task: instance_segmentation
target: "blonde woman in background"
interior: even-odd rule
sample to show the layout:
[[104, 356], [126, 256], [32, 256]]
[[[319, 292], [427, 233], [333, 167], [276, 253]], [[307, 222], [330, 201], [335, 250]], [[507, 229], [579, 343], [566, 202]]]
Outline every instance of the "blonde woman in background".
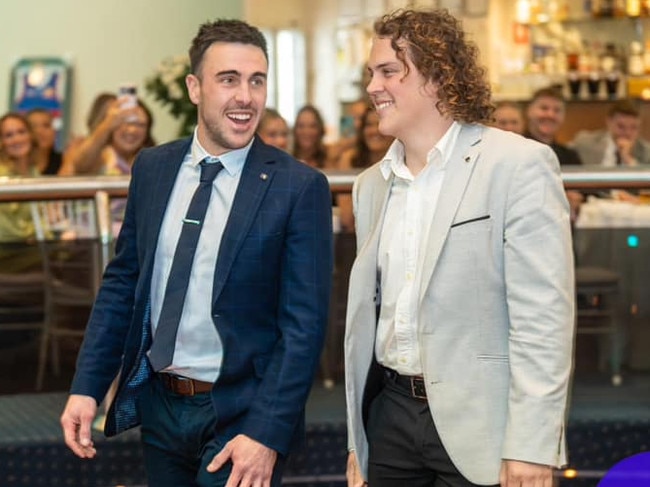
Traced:
[[[19, 272], [32, 269], [40, 265], [37, 249], [27, 249], [22, 245], [15, 247], [7, 244], [27, 242], [34, 239], [34, 227], [30, 210], [29, 203], [10, 202], [0, 204], [0, 244], [4, 245], [0, 253], [0, 265], [4, 273]], [[26, 118], [21, 114], [10, 112], [0, 118], [0, 178], [23, 177], [35, 177], [39, 175], [37, 168], [37, 150], [35, 137]]]
[[155, 145], [151, 136], [151, 129], [153, 121], [149, 110], [139, 99], [136, 107], [126, 107], [124, 98], [118, 98], [109, 103], [105, 115], [90, 134], [71, 155], [72, 163], [76, 174], [94, 174], [111, 175], [130, 174], [131, 166], [137, 154], [143, 148]]
[[272, 108], [266, 108], [259, 123], [257, 130], [257, 134], [266, 144], [271, 145], [287, 152], [289, 149], [289, 138], [290, 130], [286, 120], [282, 117], [278, 111]]
[[[97, 127], [105, 117], [109, 107], [118, 97], [113, 93], [107, 92], [102, 92], [96, 96], [92, 103], [86, 119], [86, 126], [89, 134], [93, 133]], [[76, 153], [86, 140], [88, 136], [73, 136], [69, 142], [64, 153], [63, 157], [66, 164], [75, 159]], [[72, 169], [74, 173], [74, 167]]]

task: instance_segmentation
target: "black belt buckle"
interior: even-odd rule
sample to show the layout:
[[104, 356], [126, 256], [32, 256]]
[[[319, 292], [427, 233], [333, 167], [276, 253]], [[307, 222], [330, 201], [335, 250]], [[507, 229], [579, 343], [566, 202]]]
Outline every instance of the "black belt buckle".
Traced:
[[426, 393], [426, 389], [424, 383], [424, 379], [417, 377], [411, 377], [410, 379], [411, 391], [412, 397], [425, 400], [427, 399]]

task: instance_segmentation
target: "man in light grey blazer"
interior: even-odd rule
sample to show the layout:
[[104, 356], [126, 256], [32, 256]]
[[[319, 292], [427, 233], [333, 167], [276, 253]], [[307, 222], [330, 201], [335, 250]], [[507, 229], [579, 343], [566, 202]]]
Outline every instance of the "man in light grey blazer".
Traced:
[[379, 131], [397, 138], [384, 158], [359, 176], [353, 190], [358, 252], [351, 272], [345, 345], [347, 410], [349, 434], [348, 485], [373, 487], [501, 485], [505, 487], [551, 486], [554, 468], [566, 463], [564, 432], [568, 387], [571, 373], [574, 330], [574, 282], [569, 213], [556, 156], [548, 146], [484, 125], [493, 113], [484, 70], [477, 65], [477, 48], [466, 40], [457, 20], [445, 11], [404, 11], [385, 16], [376, 22], [368, 67], [372, 78], [367, 90], [380, 117]]
[[650, 143], [640, 138], [641, 118], [638, 108], [629, 100], [622, 100], [612, 105], [608, 112], [606, 122], [606, 129], [594, 131], [580, 131], [569, 145], [578, 152], [584, 164], [593, 165], [600, 165], [605, 167], [626, 166], [633, 166], [650, 164]]

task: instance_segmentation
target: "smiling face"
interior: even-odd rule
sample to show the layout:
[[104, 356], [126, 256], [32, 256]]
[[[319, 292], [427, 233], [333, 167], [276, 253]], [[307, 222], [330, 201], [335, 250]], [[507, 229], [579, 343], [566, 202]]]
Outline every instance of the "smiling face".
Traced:
[[27, 117], [39, 147], [44, 150], [49, 150], [54, 147], [56, 136], [56, 132], [53, 126], [53, 120], [51, 114], [41, 111], [36, 111], [29, 114]]
[[28, 125], [23, 119], [10, 116], [5, 118], [0, 126], [0, 149], [11, 159], [17, 161], [27, 159], [33, 146], [33, 139]]
[[[411, 61], [407, 51], [404, 63], [398, 58], [389, 38], [375, 37], [373, 43], [369, 58], [368, 67], [371, 77], [367, 90], [379, 116], [379, 129], [381, 133], [395, 137], [403, 141], [408, 138], [415, 128], [435, 124], [440, 118], [440, 113], [435, 105], [439, 100], [436, 86], [427, 82]], [[406, 50], [406, 43], [400, 42], [400, 47]]]
[[289, 135], [289, 129], [286, 122], [281, 118], [270, 118], [261, 124], [258, 129], [258, 134], [263, 141], [268, 144], [285, 151], [288, 151]]
[[294, 130], [295, 146], [306, 153], [313, 151], [319, 146], [324, 135], [324, 129], [317, 115], [312, 109], [304, 108], [298, 114], [295, 121]]
[[496, 108], [494, 115], [495, 126], [504, 130], [522, 134], [524, 130], [524, 122], [522, 112], [516, 107], [508, 105], [504, 105]]
[[393, 137], [384, 135], [379, 130], [379, 117], [375, 111], [369, 111], [366, 115], [362, 126], [364, 141], [371, 153], [385, 153], [393, 141]]
[[149, 123], [148, 116], [143, 107], [137, 106], [133, 115], [129, 116], [128, 120], [118, 126], [113, 133], [111, 142], [114, 149], [124, 157], [129, 158], [135, 155], [143, 146], [147, 137], [147, 131]]
[[531, 102], [527, 110], [527, 127], [532, 136], [536, 139], [547, 144], [552, 143], [560, 127], [564, 120], [565, 111], [563, 102], [556, 98], [549, 96], [542, 96]]
[[266, 102], [267, 90], [267, 74], [268, 64], [263, 51], [252, 44], [216, 42], [205, 51], [199, 75], [189, 74], [186, 79], [189, 95], [192, 102], [198, 106], [198, 133], [199, 141], [208, 152], [215, 156], [247, 145], [253, 137]]

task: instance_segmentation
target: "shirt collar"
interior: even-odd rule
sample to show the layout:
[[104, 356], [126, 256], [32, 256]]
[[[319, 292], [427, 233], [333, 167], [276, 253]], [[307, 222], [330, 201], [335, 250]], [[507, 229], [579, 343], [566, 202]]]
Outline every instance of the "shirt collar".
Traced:
[[190, 164], [193, 166], [197, 166], [201, 161], [207, 157], [217, 157], [224, 167], [224, 168], [230, 176], [234, 176], [241, 172], [253, 142], [254, 138], [244, 147], [232, 150], [222, 154], [219, 156], [212, 156], [199, 142], [197, 134], [197, 127], [195, 129], [191, 146], [191, 155]]
[[[458, 122], [454, 121], [442, 137], [429, 152], [427, 155], [427, 165], [432, 165], [438, 169], [444, 169], [456, 144], [460, 132], [461, 126]], [[388, 179], [392, 173], [400, 177], [407, 179], [414, 179], [405, 164], [404, 147], [402, 142], [396, 139], [391, 145], [383, 159], [380, 162], [380, 170], [384, 179]]]

